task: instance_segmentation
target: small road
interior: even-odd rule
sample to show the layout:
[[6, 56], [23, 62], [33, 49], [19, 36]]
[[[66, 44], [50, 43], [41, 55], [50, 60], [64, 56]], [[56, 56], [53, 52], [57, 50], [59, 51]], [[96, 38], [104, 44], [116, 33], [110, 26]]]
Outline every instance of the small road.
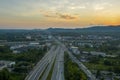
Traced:
[[95, 76], [93, 75], [89, 69], [86, 69], [88, 68], [81, 63], [83, 62], [80, 62], [69, 50], [68, 53], [70, 57], [74, 62], [78, 64], [79, 68], [82, 69], [87, 76], [88, 78], [88, 80], [96, 80]]

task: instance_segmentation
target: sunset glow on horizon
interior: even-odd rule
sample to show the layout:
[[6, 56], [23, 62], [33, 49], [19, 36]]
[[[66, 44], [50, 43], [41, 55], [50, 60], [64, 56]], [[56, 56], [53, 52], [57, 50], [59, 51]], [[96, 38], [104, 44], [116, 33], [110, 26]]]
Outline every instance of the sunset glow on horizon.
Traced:
[[120, 25], [120, 9], [119, 11], [120, 5], [120, 0], [0, 0], [0, 28], [46, 28], [53, 27], [72, 28], [76, 28], [85, 27], [93, 25]]

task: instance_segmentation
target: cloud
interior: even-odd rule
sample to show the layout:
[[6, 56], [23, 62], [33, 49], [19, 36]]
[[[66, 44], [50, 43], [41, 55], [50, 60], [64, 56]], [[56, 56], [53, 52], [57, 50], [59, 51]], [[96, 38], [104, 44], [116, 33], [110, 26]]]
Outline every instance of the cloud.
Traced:
[[76, 17], [68, 15], [60, 15], [61, 18], [66, 19], [76, 19]]
[[45, 14], [44, 16], [47, 17], [53, 17], [53, 16]]
[[55, 14], [57, 13], [53, 11], [48, 10], [50, 11], [45, 10], [41, 10], [40, 12], [42, 16], [46, 17], [47, 18], [54, 18], [59, 17]]
[[94, 7], [95, 10], [99, 10], [110, 9], [111, 6], [112, 8], [112, 4], [108, 3], [103, 3], [99, 4], [96, 4]]
[[98, 10], [102, 10], [106, 7], [101, 6], [97, 6], [93, 9]]
[[51, 12], [47, 13], [45, 13], [41, 14], [45, 17], [50, 18], [56, 18], [61, 19], [70, 20], [77, 19], [77, 16], [68, 14], [61, 13], [55, 12], [57, 13]]
[[44, 14], [44, 17], [49, 17], [54, 18], [58, 16], [54, 15]]
[[72, 9], [85, 9], [87, 7], [85, 6], [73, 6], [68, 8]]
[[77, 17], [76, 16], [72, 16], [67, 14], [55, 13], [60, 17], [58, 18], [69, 20], [76, 19]]

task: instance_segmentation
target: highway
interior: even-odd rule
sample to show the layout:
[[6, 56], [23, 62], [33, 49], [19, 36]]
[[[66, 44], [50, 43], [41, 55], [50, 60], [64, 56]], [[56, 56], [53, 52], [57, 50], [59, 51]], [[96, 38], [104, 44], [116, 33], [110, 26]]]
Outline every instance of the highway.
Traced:
[[26, 80], [39, 80], [39, 78], [42, 74], [48, 65], [51, 58], [54, 53], [53, 51], [55, 50], [55, 46], [51, 47], [51, 48], [46, 54], [37, 64], [33, 69], [28, 75], [25, 79]]
[[42, 80], [46, 80], [48, 76], [53, 64], [57, 54], [60, 48], [59, 46], [56, 51], [54, 53], [49, 62], [49, 64], [44, 73], [41, 79]]
[[57, 56], [56, 57], [55, 63], [52, 76], [51, 79], [52, 80], [64, 80], [64, 52], [65, 50], [62, 45], [60, 48], [60, 50]]
[[52, 69], [52, 65], [53, 67], [54, 65], [52, 75], [51, 77], [51, 80], [64, 80], [64, 53], [65, 49], [60, 45], [56, 46], [52, 46], [51, 48], [45, 55], [37, 64], [33, 69], [27, 76], [25, 79], [26, 80], [47, 80], [48, 74], [49, 76], [50, 70]]
[[[82, 64], [70, 51], [66, 48], [66, 46], [57, 40], [54, 40], [59, 44], [56, 46], [52, 46], [51, 48], [45, 55], [38, 63], [28, 75], [25, 79], [26, 80], [47, 80], [49, 79], [47, 79], [49, 74], [52, 74], [51, 75], [50, 77], [52, 78], [48, 80], [52, 80], [64, 80], [64, 52], [67, 51], [69, 55], [72, 60], [73, 61], [78, 64], [79, 68], [84, 71], [85, 75], [86, 74], [88, 78], [88, 80], [96, 80], [95, 76], [91, 73], [89, 69], [87, 69], [87, 67]], [[53, 69], [52, 73], [50, 73], [50, 72], [52, 68], [53, 68]]]
[[87, 75], [88, 79], [89, 80], [97, 80], [95, 77], [88, 68], [84, 65], [83, 64], [83, 63], [78, 60], [68, 49], [65, 45], [56, 39], [56, 43], [57, 42], [62, 45], [65, 50], [66, 51], [67, 51], [69, 55], [73, 62], [74, 60], [75, 64], [76, 62], [77, 64], [81, 70], [83, 70], [86, 75]]

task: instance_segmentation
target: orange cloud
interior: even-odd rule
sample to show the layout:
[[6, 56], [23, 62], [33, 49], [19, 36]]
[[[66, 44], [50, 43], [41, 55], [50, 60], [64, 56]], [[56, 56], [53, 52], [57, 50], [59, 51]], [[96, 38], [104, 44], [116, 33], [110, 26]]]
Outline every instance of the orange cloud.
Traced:
[[70, 20], [77, 19], [77, 16], [68, 14], [56, 13], [46, 13], [48, 14], [44, 14], [43, 13], [44, 17], [54, 18], [61, 19]]
[[78, 18], [77, 17], [69, 15], [61, 14], [58, 16], [63, 19], [69, 20], [74, 19]]

